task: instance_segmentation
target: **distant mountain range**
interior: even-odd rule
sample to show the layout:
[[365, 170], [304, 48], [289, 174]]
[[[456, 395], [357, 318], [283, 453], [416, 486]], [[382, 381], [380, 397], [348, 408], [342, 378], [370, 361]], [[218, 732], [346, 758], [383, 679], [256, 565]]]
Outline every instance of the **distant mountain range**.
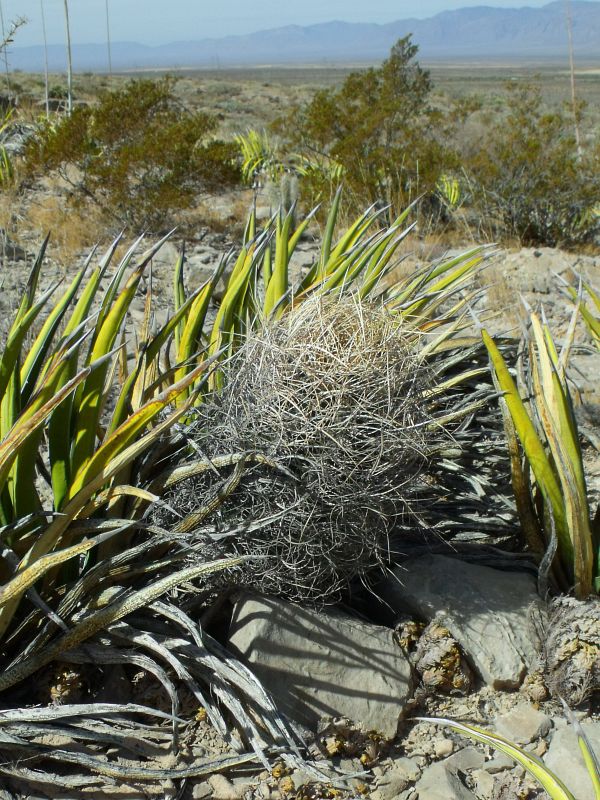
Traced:
[[[112, 42], [112, 69], [207, 67], [278, 64], [342, 64], [379, 61], [385, 57], [396, 40], [410, 33], [419, 46], [421, 60], [446, 60], [493, 59], [501, 61], [565, 59], [567, 52], [567, 39], [564, 0], [557, 0], [539, 8], [515, 8], [473, 7], [444, 12], [427, 19], [406, 19], [387, 24], [333, 22], [306, 26], [289, 26], [238, 36], [175, 42], [159, 46], [148, 46], [133, 42]], [[600, 2], [572, 1], [573, 40], [577, 57], [600, 60]], [[73, 63], [76, 70], [105, 71], [107, 63], [106, 45], [96, 43], [73, 46]], [[42, 46], [22, 47], [11, 47], [9, 56], [11, 68], [41, 72], [44, 68], [44, 52]], [[65, 70], [65, 48], [54, 44], [48, 53], [50, 71]]]

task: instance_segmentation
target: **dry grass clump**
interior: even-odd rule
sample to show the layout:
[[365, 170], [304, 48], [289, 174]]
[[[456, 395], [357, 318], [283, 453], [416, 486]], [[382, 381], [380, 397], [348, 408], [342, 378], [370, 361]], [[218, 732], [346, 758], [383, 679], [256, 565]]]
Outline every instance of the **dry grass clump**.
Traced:
[[[239, 530], [254, 520], [273, 519], [270, 524], [252, 532], [232, 535], [224, 546], [228, 552], [258, 555], [241, 577], [243, 582], [260, 590], [294, 599], [333, 600], [350, 580], [380, 562], [388, 547], [388, 535], [395, 525], [411, 516], [424, 486], [422, 477], [432, 437], [439, 441], [440, 433], [431, 429], [425, 396], [430, 383], [428, 368], [419, 357], [419, 334], [399, 317], [392, 318], [377, 304], [362, 303], [356, 299], [331, 300], [317, 298], [307, 301], [276, 323], [249, 338], [229, 365], [224, 388], [201, 407], [199, 420], [190, 434], [202, 452], [214, 462], [231, 452], [248, 454], [242, 478], [229, 475], [224, 485], [237, 484], [217, 512], [222, 526]], [[178, 485], [168, 502], [181, 513], [193, 513], [200, 498], [223, 490], [214, 472]], [[264, 463], [252, 463], [257, 452]]]

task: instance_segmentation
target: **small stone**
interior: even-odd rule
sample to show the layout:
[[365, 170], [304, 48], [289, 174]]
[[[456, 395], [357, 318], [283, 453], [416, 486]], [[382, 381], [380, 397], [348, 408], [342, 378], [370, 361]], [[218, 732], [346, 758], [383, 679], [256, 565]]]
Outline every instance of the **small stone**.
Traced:
[[468, 746], [463, 748], [444, 760], [444, 766], [454, 772], [460, 771], [465, 772], [469, 770], [481, 768], [485, 762], [485, 756], [481, 749], [473, 746]]
[[548, 744], [545, 739], [540, 739], [536, 747], [534, 752], [538, 757], [542, 757], [548, 750]]
[[363, 771], [363, 767], [360, 760], [356, 759], [346, 758], [342, 758], [339, 762], [338, 767], [341, 772], [348, 775]]
[[402, 757], [393, 759], [391, 769], [402, 775], [405, 780], [411, 783], [417, 781], [421, 774], [422, 770], [417, 761], [417, 760], [407, 757]]
[[458, 694], [469, 694], [473, 684], [473, 673], [456, 640], [445, 627], [434, 620], [424, 630], [418, 641], [414, 658], [414, 667], [419, 674], [425, 689], [435, 692]]
[[500, 751], [496, 751], [495, 756], [490, 760], [485, 763], [484, 770], [491, 774], [494, 774], [512, 769], [515, 765], [515, 761], [507, 755]]
[[552, 725], [551, 719], [541, 712], [529, 705], [521, 705], [511, 711], [496, 718], [493, 728], [495, 732], [518, 744], [527, 744], [548, 734]]
[[236, 786], [224, 776], [220, 774], [214, 774], [207, 779], [212, 789], [212, 794], [213, 800], [241, 800], [248, 787], [247, 784], [240, 786]]
[[445, 758], [453, 753], [454, 748], [454, 744], [452, 740], [445, 738], [434, 740], [433, 746], [435, 757], [439, 759]]
[[211, 787], [208, 783], [203, 781], [194, 785], [192, 791], [192, 796], [193, 800], [204, 800], [212, 795], [212, 791]]
[[313, 778], [310, 774], [302, 770], [297, 769], [293, 771], [289, 777], [290, 777], [293, 782], [295, 787], [298, 788], [302, 786], [307, 783], [312, 782]]
[[293, 780], [290, 776], [285, 776], [279, 781], [278, 786], [279, 791], [283, 794], [288, 794], [292, 792], [296, 787]]
[[442, 763], [438, 762], [428, 767], [423, 773], [422, 777], [417, 783], [415, 787], [418, 794], [419, 800], [474, 800], [475, 796], [472, 792], [463, 785], [456, 775], [446, 769]]
[[402, 775], [390, 770], [381, 781], [376, 784], [376, 790], [381, 800], [394, 800], [400, 792], [407, 788], [408, 783]]
[[475, 793], [478, 799], [479, 800], [492, 800], [493, 797], [495, 780], [486, 770], [481, 769], [479, 770], [473, 770], [472, 777], [475, 782]]

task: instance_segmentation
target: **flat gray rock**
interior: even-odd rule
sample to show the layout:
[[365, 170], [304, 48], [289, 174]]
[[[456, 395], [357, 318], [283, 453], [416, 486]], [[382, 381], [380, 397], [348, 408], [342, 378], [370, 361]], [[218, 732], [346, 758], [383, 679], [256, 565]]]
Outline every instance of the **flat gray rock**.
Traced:
[[388, 737], [395, 735], [399, 718], [413, 689], [410, 664], [394, 641], [391, 629], [366, 623], [330, 610], [311, 610], [273, 598], [246, 596], [239, 601], [234, 610], [229, 639], [230, 649], [248, 664], [274, 698], [279, 709], [290, 718], [314, 730], [320, 718], [344, 716], [358, 723], [366, 730], [376, 730]]
[[507, 713], [497, 717], [493, 726], [495, 732], [516, 743], [522, 745], [530, 743], [539, 738], [544, 737], [549, 733], [552, 723], [550, 718], [529, 704], [522, 704]]
[[459, 778], [442, 764], [438, 762], [431, 765], [424, 771], [422, 777], [414, 786], [419, 800], [475, 800], [476, 796], [462, 784]]
[[409, 612], [427, 621], [434, 619], [449, 630], [486, 683], [496, 689], [514, 689], [519, 687], [527, 672], [537, 660], [539, 643], [528, 615], [533, 606], [541, 607], [533, 576], [524, 573], [503, 571], [439, 555], [428, 555], [407, 561], [378, 589], [384, 600], [399, 614]]

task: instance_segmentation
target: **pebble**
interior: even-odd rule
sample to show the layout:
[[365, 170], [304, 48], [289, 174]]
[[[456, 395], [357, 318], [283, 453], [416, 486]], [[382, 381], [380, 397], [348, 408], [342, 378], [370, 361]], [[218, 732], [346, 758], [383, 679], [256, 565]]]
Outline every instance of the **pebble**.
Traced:
[[236, 786], [224, 776], [220, 774], [214, 774], [207, 779], [212, 789], [212, 794], [213, 800], [241, 800], [249, 787], [248, 783]]
[[445, 758], [453, 753], [454, 748], [454, 744], [452, 740], [445, 738], [434, 740], [433, 746], [435, 755], [437, 759]]
[[515, 766], [514, 760], [500, 751], [496, 751], [495, 757], [486, 762], [484, 768], [488, 773], [493, 774], [511, 769]]
[[474, 800], [475, 796], [471, 791], [464, 786], [457, 776], [445, 768], [444, 764], [439, 762], [430, 766], [424, 771], [422, 776], [415, 787], [418, 793], [419, 800]]
[[420, 766], [417, 759], [406, 757], [401, 757], [392, 760], [390, 768], [396, 772], [402, 775], [407, 782], [413, 782], [417, 781], [421, 774], [422, 770], [422, 766]]
[[474, 770], [472, 776], [475, 782], [475, 792], [479, 800], [492, 800], [493, 797], [495, 780], [490, 773], [483, 769], [478, 770]]
[[204, 800], [212, 795], [212, 791], [211, 787], [207, 782], [203, 781], [203, 782], [195, 784], [192, 789], [192, 796], [193, 800]]
[[473, 746], [463, 748], [444, 760], [444, 766], [454, 772], [459, 771], [463, 772], [469, 770], [482, 768], [485, 762], [485, 757], [482, 749]]
[[552, 725], [551, 719], [544, 714], [528, 704], [523, 704], [507, 713], [497, 717], [493, 727], [494, 731], [517, 744], [527, 744], [548, 734]]

